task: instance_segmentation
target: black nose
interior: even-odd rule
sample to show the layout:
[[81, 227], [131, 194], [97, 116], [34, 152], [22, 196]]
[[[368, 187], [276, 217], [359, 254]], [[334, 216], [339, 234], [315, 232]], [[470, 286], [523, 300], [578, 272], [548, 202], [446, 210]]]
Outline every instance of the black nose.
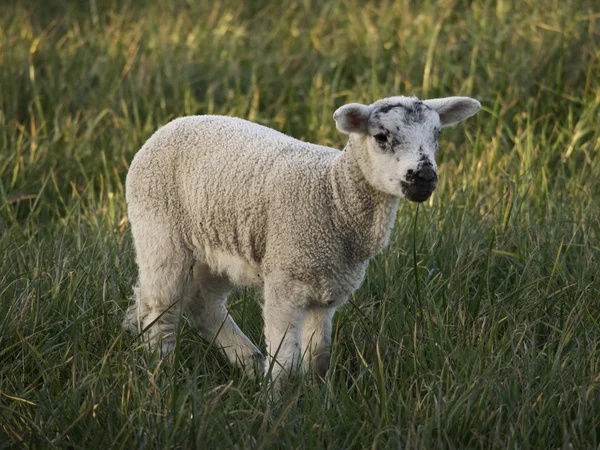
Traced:
[[426, 164], [421, 167], [416, 173], [416, 178], [420, 178], [421, 180], [430, 182], [436, 180], [437, 176], [437, 175], [432, 165], [428, 164]]

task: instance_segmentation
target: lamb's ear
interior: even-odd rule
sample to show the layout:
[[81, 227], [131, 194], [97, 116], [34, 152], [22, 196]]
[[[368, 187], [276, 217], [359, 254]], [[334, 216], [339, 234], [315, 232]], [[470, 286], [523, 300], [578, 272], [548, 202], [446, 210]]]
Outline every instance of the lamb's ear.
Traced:
[[481, 107], [480, 102], [470, 97], [449, 97], [445, 98], [433, 99], [423, 101], [423, 103], [434, 110], [439, 114], [442, 127], [453, 125], [474, 115]]
[[337, 129], [344, 134], [359, 133], [366, 134], [368, 130], [368, 121], [371, 111], [370, 107], [357, 103], [351, 103], [338, 108], [334, 113], [333, 117], [336, 123]]

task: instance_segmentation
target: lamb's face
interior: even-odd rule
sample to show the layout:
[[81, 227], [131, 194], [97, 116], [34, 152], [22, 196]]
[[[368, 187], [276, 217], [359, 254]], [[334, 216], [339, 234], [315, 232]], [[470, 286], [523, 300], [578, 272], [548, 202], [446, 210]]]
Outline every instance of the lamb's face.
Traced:
[[438, 147], [438, 137], [441, 127], [439, 114], [418, 99], [401, 97], [381, 101], [371, 105], [372, 109], [368, 122], [368, 134], [364, 137], [369, 155], [370, 165], [368, 178], [378, 189], [395, 196], [407, 198], [412, 201], [422, 202], [428, 199], [436, 188], [438, 180], [437, 166], [435, 162], [435, 153]]
[[407, 198], [412, 201], [422, 202], [428, 199], [437, 186], [438, 177], [435, 156], [438, 146], [438, 134], [443, 127], [452, 125], [473, 115], [480, 109], [480, 103], [476, 100], [466, 97], [451, 97], [421, 101], [414, 97], [390, 97], [368, 106], [354, 103], [343, 106], [334, 113], [337, 128], [344, 133], [356, 136], [354, 142], [362, 148], [356, 150], [365, 152], [361, 168], [367, 180], [376, 188], [391, 195]]

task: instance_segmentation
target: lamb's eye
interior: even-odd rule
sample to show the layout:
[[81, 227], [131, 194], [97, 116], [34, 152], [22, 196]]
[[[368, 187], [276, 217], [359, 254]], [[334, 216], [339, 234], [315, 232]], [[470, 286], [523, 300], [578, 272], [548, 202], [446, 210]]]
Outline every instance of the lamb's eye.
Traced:
[[386, 144], [388, 143], [388, 139], [386, 135], [384, 133], [380, 133], [375, 135], [374, 136], [374, 137], [378, 144]]

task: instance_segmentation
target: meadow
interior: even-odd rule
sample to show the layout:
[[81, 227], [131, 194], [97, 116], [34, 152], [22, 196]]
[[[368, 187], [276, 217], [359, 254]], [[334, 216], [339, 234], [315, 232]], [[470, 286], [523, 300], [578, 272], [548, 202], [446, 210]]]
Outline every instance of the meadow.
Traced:
[[[394, 1], [324, 0], [254, 1], [8, 0], [0, 4], [0, 448], [257, 448], [598, 448], [600, 439], [600, 8], [596, 0], [488, 0]], [[323, 381], [306, 377], [289, 384], [279, 404], [269, 403], [263, 380], [251, 380], [227, 364], [220, 352], [182, 323], [174, 361], [148, 365], [134, 337], [119, 328], [137, 275], [125, 201], [124, 180], [133, 155], [157, 128], [178, 116], [209, 113], [244, 117], [302, 139], [342, 149], [346, 142], [332, 121], [333, 110], [347, 102], [370, 103], [382, 97], [403, 94], [428, 98], [465, 94], [479, 99], [484, 107], [475, 117], [442, 133], [439, 152], [440, 183], [432, 198], [422, 205], [402, 201], [389, 246], [370, 263], [365, 283], [335, 318], [331, 369]], [[264, 349], [259, 291], [240, 289], [230, 299], [230, 310], [244, 331]]]

